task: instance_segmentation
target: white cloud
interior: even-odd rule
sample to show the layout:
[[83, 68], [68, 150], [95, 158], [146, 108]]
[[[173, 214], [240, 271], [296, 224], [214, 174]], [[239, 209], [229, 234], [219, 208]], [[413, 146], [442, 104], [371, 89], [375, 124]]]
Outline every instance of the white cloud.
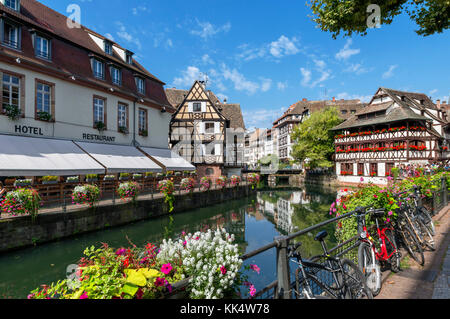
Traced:
[[342, 49], [335, 55], [336, 59], [341, 60], [345, 60], [351, 57], [352, 56], [360, 53], [360, 49], [351, 49], [350, 47], [352, 43], [352, 39], [348, 39], [346, 43]]
[[269, 91], [272, 85], [272, 81], [271, 79], [261, 78], [262, 83], [261, 84], [261, 90], [262, 92], [266, 92]]
[[308, 86], [310, 81], [311, 81], [312, 76], [312, 72], [310, 70], [303, 68], [300, 69], [300, 70], [302, 74], [302, 83], [301, 81], [302, 86]]
[[288, 85], [287, 81], [283, 82], [277, 82], [277, 86], [278, 90], [283, 91], [288, 87]]
[[200, 71], [197, 67], [192, 66], [188, 66], [187, 69], [181, 72], [181, 77], [176, 77], [173, 82], [173, 83], [176, 87], [183, 88], [190, 88], [196, 80], [200, 79], [201, 72]]
[[138, 15], [140, 13], [148, 12], [149, 10], [149, 8], [145, 6], [140, 6], [132, 8], [132, 11], [133, 15]]
[[300, 70], [302, 75], [302, 79], [301, 84], [303, 86], [312, 88], [316, 86], [329, 79], [331, 75], [331, 71], [325, 68], [327, 67], [326, 62], [322, 60], [314, 59], [313, 61], [316, 67], [316, 71], [320, 74], [320, 77], [315, 80], [316, 81], [311, 82], [312, 78], [312, 71], [308, 69], [302, 68]]
[[384, 73], [383, 72], [382, 78], [385, 79], [392, 77], [394, 74], [394, 70], [399, 66], [397, 65], [391, 65], [388, 70]]
[[207, 54], [204, 54], [201, 58], [202, 63], [206, 65], [210, 64], [213, 65], [215, 64], [211, 57]]
[[222, 26], [218, 27], [215, 26], [209, 22], [203, 22], [197, 21], [197, 23], [200, 28], [200, 30], [192, 30], [189, 32], [193, 35], [195, 35], [199, 36], [205, 40], [219, 33], [228, 33], [231, 28], [231, 23], [229, 22]]
[[243, 115], [245, 122], [247, 128], [253, 127], [260, 128], [270, 128], [273, 126], [273, 122], [277, 119], [280, 114], [277, 110], [271, 109], [259, 109], [255, 111], [243, 111]]
[[430, 95], [432, 96], [433, 95], [438, 92], [438, 89], [434, 89], [430, 91], [429, 94]]
[[106, 38], [112, 41], [115, 41], [113, 35], [109, 34], [111, 33], [106, 33], [105, 36]]
[[367, 73], [369, 70], [363, 67], [362, 64], [358, 63], [356, 64], [350, 64], [345, 70], [344, 68], [344, 72], [353, 73], [357, 75], [364, 74], [362, 73]]
[[140, 50], [143, 48], [139, 39], [134, 37], [131, 33], [129, 33], [125, 25], [121, 22], [116, 22], [117, 27], [118, 25], [119, 31], [116, 33], [119, 38], [135, 45]]
[[271, 88], [272, 84], [272, 80], [267, 78], [259, 77], [260, 83], [246, 79], [247, 78], [236, 69], [231, 69], [223, 63], [221, 65], [222, 76], [224, 79], [232, 82], [235, 90], [240, 91], [244, 91], [251, 95], [259, 91], [263, 92], [267, 92]]
[[362, 102], [368, 103], [372, 98], [374, 96], [370, 95], [367, 95], [367, 96], [355, 94], [350, 94], [346, 92], [343, 92], [336, 95], [338, 100], [342, 99], [347, 100], [359, 99]]
[[271, 55], [277, 58], [280, 58], [286, 55], [293, 55], [298, 54], [299, 50], [296, 45], [298, 41], [295, 37], [291, 39], [283, 35], [282, 34], [278, 40], [271, 43], [269, 47], [270, 47], [269, 51]]

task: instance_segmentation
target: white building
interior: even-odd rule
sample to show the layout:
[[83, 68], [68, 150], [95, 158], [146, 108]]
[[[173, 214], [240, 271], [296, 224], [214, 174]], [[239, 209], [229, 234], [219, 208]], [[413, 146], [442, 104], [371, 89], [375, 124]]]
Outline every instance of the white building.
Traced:
[[16, 175], [39, 176], [49, 174], [65, 176], [74, 174], [160, 171], [166, 169], [193, 169], [177, 157], [177, 165], [170, 164], [172, 155], [168, 149], [168, 134], [171, 115], [175, 110], [167, 100], [164, 90], [164, 83], [133, 59], [133, 54], [116, 43], [83, 26], [69, 26], [68, 18], [33, 0], [0, 0], [2, 34], [0, 48], [0, 79], [2, 87], [0, 117], [0, 176], [12, 176]]

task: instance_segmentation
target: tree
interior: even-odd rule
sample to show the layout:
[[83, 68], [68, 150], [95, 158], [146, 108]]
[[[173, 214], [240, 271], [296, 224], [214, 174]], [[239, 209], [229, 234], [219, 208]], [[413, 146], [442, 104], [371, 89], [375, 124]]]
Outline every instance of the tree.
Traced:
[[376, 5], [380, 7], [379, 24], [391, 24], [395, 17], [403, 12], [407, 13], [411, 19], [415, 21], [419, 28], [416, 33], [422, 36], [428, 36], [436, 33], [440, 33], [449, 28], [450, 18], [450, 0], [354, 0], [350, 1], [346, 0], [310, 0], [309, 6], [311, 7], [314, 14], [313, 20], [318, 24], [321, 30], [331, 32], [334, 39], [342, 32], [346, 32], [345, 36], [350, 36], [354, 33], [358, 33], [362, 35], [367, 35], [367, 29], [374, 25], [375, 19], [375, 15], [371, 5]]
[[293, 158], [301, 162], [307, 161], [309, 166], [312, 168], [323, 167], [331, 167], [333, 164], [331, 160], [334, 153], [334, 134], [329, 130], [343, 122], [343, 120], [339, 118], [339, 114], [336, 107], [329, 107], [319, 112], [315, 112], [306, 120], [302, 123], [294, 127], [291, 138], [294, 144], [292, 154]]

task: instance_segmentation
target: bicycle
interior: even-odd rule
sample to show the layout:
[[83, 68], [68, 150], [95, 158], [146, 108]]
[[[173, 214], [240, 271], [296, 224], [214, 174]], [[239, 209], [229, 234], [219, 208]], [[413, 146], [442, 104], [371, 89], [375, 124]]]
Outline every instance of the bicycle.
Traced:
[[415, 209], [415, 213], [427, 228], [432, 236], [436, 235], [435, 234], [435, 227], [431, 214], [428, 210], [428, 209], [423, 206], [422, 200], [422, 196], [420, 191], [421, 187], [420, 186], [416, 186], [415, 185], [413, 194], [411, 196], [414, 203]]
[[[394, 228], [397, 232], [410, 256], [418, 263], [421, 265], [424, 265], [424, 256], [422, 246], [419, 240], [416, 235], [416, 233], [411, 226], [410, 220], [407, 212], [408, 210], [407, 204], [401, 201], [400, 206], [397, 210], [397, 220], [395, 223], [397, 227]], [[393, 195], [398, 199], [404, 194], [409, 193], [406, 191]]]
[[[326, 231], [321, 231], [315, 238], [316, 241], [320, 241], [325, 255], [316, 256], [309, 260], [303, 259], [298, 249], [302, 243], [288, 246], [288, 258], [296, 258], [291, 260], [298, 265], [295, 274], [295, 297], [298, 299], [373, 299], [373, 295], [366, 285], [364, 276], [353, 262], [347, 259], [336, 258], [329, 255], [324, 240], [328, 234]], [[325, 263], [317, 262], [323, 258], [325, 259]]]
[[[371, 290], [373, 295], [376, 296], [381, 292], [381, 282], [382, 276], [381, 271], [381, 267], [389, 263], [391, 271], [396, 272], [400, 271], [400, 262], [401, 254], [398, 250], [393, 228], [390, 224], [383, 227], [379, 226], [378, 218], [385, 216], [385, 209], [372, 209], [368, 210], [362, 207], [357, 209], [355, 214], [358, 220], [359, 229], [358, 230], [360, 243], [358, 250], [358, 264], [359, 268], [365, 277], [367, 285]], [[366, 221], [366, 215], [372, 215], [374, 218], [377, 232], [374, 239], [368, 231]]]

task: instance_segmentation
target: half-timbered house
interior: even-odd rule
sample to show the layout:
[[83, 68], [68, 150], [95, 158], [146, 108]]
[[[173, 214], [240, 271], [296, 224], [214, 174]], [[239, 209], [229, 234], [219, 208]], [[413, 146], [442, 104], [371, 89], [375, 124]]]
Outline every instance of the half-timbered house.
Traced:
[[223, 103], [212, 91], [206, 89], [204, 82], [196, 81], [190, 90], [167, 89], [166, 93], [169, 101], [177, 110], [172, 117], [170, 128], [170, 146], [188, 161], [196, 166], [198, 176], [213, 176], [239, 174], [243, 161], [244, 123], [240, 105]]
[[422, 166], [433, 163], [440, 163], [450, 159], [449, 146], [449, 123], [447, 117], [446, 109], [437, 106], [424, 94], [399, 91], [386, 88], [379, 88], [367, 107], [363, 109], [335, 128], [335, 151], [336, 171], [339, 181], [345, 183], [359, 182], [362, 180], [379, 184], [386, 184], [392, 168], [410, 165], [418, 165]]

